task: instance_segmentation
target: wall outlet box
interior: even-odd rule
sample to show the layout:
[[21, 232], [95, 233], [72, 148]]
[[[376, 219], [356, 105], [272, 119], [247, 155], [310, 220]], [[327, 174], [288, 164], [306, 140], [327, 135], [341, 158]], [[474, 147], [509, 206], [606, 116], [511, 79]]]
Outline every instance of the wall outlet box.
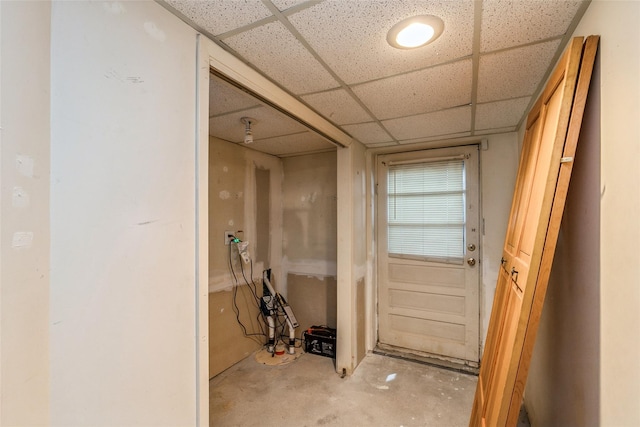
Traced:
[[232, 238], [233, 239], [234, 237], [234, 232], [232, 231], [225, 231], [224, 234], [224, 245], [229, 245]]

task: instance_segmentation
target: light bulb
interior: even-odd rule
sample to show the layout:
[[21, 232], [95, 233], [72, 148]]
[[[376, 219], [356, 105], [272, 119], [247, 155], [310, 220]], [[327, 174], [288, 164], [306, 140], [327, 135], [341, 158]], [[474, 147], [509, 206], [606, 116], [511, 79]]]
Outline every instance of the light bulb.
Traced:
[[396, 42], [401, 46], [408, 48], [418, 47], [428, 42], [433, 36], [435, 32], [432, 26], [418, 22], [414, 22], [399, 32], [396, 37]]
[[253, 138], [251, 126], [254, 119], [253, 119], [249, 117], [243, 117], [240, 119], [243, 124], [245, 124], [245, 128], [244, 143], [247, 144], [253, 143]]

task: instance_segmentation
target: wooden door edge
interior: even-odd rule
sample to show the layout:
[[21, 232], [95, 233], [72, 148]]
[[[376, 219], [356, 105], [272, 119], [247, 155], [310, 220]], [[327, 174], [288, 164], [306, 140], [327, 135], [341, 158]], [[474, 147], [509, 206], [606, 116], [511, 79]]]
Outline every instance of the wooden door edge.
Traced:
[[[567, 195], [585, 108], [599, 41], [599, 36], [588, 36], [584, 44], [578, 79], [573, 102], [568, 130], [559, 171], [557, 184], [550, 217], [558, 219], [557, 224], [551, 224], [547, 230], [542, 258], [535, 291], [533, 298], [533, 304], [524, 338], [523, 347], [516, 377], [516, 384], [509, 408], [506, 425], [513, 425], [517, 423], [532, 356], [549, 280]], [[550, 246], [554, 250], [547, 250]]]

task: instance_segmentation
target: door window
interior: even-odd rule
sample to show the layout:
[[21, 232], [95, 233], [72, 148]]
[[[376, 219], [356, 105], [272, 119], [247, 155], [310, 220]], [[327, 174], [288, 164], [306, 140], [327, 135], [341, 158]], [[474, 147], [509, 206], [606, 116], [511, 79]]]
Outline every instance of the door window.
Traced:
[[403, 257], [461, 264], [464, 256], [465, 198], [464, 159], [451, 159], [438, 161], [404, 164], [391, 164], [388, 169], [387, 192], [388, 207], [387, 211], [388, 254], [392, 257]]

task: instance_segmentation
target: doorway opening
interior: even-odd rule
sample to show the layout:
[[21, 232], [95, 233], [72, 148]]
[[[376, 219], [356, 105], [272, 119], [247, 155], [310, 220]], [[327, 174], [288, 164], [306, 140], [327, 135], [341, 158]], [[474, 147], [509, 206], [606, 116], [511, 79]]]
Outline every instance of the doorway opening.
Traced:
[[[209, 77], [209, 205], [208, 209], [209, 237], [209, 379], [268, 345], [270, 329], [261, 306], [263, 291], [263, 271], [271, 271], [270, 283], [292, 309], [298, 324], [294, 337], [296, 350], [302, 346], [302, 333], [311, 326], [326, 325], [336, 329], [337, 237], [337, 171], [336, 146], [301, 123], [212, 72]], [[275, 329], [276, 345], [289, 345], [289, 331], [284, 318], [275, 318]], [[230, 233], [246, 244], [246, 261], [241, 258], [235, 246], [226, 244], [225, 236]], [[247, 142], [247, 117], [251, 118], [251, 139]]]

